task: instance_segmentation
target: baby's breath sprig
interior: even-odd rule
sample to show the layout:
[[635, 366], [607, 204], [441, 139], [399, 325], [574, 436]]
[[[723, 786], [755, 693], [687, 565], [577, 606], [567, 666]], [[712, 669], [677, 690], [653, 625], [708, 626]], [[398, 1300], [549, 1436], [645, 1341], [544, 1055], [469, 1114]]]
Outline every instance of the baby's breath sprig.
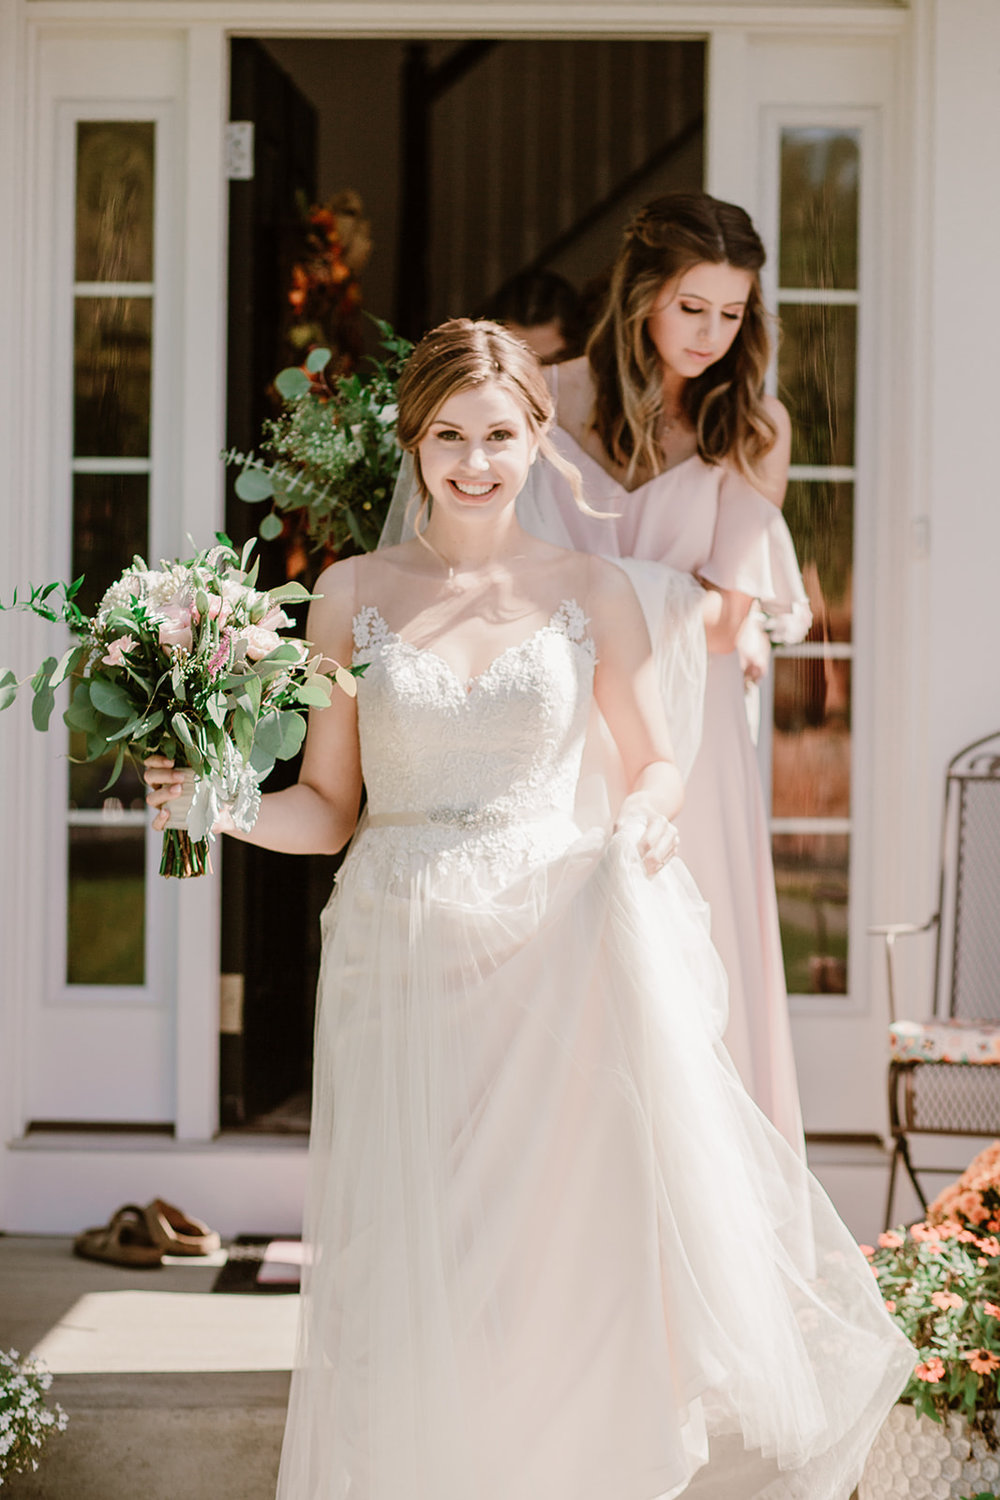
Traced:
[[39, 1454], [53, 1433], [65, 1431], [68, 1421], [67, 1414], [58, 1403], [47, 1405], [45, 1398], [53, 1383], [51, 1373], [37, 1360], [31, 1357], [22, 1358], [16, 1350], [0, 1351], [0, 1487], [7, 1477], [38, 1468]]

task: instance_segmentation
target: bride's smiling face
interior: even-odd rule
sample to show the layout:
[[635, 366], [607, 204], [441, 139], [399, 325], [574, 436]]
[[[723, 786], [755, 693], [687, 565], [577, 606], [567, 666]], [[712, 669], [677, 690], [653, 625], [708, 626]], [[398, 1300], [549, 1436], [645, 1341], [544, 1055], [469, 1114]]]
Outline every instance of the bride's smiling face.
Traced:
[[434, 503], [447, 513], [495, 512], [513, 503], [524, 484], [538, 445], [524, 409], [511, 393], [500, 384], [486, 383], [460, 391], [445, 399], [416, 449], [424, 484]]

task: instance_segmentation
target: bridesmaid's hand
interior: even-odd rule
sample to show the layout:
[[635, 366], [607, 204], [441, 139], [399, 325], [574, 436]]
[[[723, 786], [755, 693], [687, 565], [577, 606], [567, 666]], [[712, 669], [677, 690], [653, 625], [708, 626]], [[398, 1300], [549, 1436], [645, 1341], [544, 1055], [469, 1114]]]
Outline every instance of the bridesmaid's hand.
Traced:
[[144, 780], [150, 789], [146, 796], [147, 805], [157, 810], [152, 826], [154, 830], [162, 830], [166, 825], [169, 815], [165, 804], [182, 793], [183, 786], [173, 761], [161, 755], [151, 755], [144, 760]]
[[770, 668], [771, 650], [770, 640], [761, 623], [761, 617], [757, 611], [751, 611], [737, 639], [737, 650], [745, 681], [752, 683], [758, 683], [766, 676]]
[[651, 877], [657, 874], [679, 850], [680, 838], [675, 826], [644, 794], [631, 794], [623, 803], [616, 825], [616, 832], [622, 832], [634, 840], [636, 849], [646, 874]]

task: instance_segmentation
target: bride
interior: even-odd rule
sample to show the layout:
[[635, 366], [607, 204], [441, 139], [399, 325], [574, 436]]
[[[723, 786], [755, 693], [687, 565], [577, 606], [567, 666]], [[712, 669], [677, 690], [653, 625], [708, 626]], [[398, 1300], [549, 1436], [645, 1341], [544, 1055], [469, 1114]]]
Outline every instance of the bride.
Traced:
[[[821, 1500], [849, 1495], [874, 1435], [912, 1368], [912, 1352], [885, 1312], [869, 1267], [815, 1181], [748, 1098], [721, 1044], [726, 988], [698, 894], [675, 852], [681, 782], [662, 717], [644, 616], [628, 579], [612, 562], [557, 548], [522, 531], [514, 505], [552, 420], [552, 403], [533, 355], [497, 325], [456, 320], [426, 335], [399, 384], [399, 443], [414, 456], [421, 502], [416, 535], [400, 546], [335, 563], [320, 579], [307, 634], [328, 657], [365, 664], [357, 695], [312, 716], [299, 784], [264, 797], [258, 821], [246, 839], [282, 851], [333, 852], [354, 836], [324, 918], [300, 1339], [279, 1478], [279, 1500], [662, 1500], [683, 1493], [712, 1500]], [[577, 802], [583, 747], [593, 701], [615, 737], [629, 786], [615, 828], [582, 827]], [[178, 784], [170, 763], [153, 757], [146, 768], [159, 827]]]

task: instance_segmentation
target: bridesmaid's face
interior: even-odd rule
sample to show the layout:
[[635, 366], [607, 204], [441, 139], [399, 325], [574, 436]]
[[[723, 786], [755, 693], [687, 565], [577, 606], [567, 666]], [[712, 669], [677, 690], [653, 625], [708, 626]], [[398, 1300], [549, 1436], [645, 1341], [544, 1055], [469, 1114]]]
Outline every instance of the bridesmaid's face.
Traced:
[[742, 322], [753, 281], [752, 272], [737, 269], [728, 264], [699, 263], [663, 284], [647, 323], [649, 334], [665, 368], [685, 379], [695, 378], [725, 355], [733, 344]]
[[487, 512], [492, 514], [514, 502], [524, 483], [538, 444], [530, 428], [525, 411], [512, 394], [500, 385], [488, 383], [455, 393], [442, 404], [417, 448], [424, 483], [434, 502], [448, 512]]

